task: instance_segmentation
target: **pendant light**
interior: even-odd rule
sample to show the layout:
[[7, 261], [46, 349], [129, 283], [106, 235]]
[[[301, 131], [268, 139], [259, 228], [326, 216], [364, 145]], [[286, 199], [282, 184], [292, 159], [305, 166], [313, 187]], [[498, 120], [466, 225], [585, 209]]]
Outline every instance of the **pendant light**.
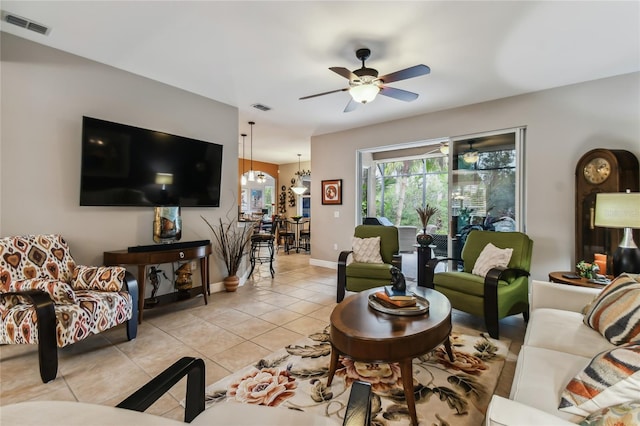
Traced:
[[307, 189], [303, 184], [302, 182], [301, 175], [300, 160], [301, 154], [297, 154], [299, 163], [298, 174], [297, 172], [298, 177], [295, 185], [291, 188], [297, 195], [301, 195], [305, 193]]
[[245, 139], [247, 135], [243, 133], [244, 134], [241, 134], [243, 140], [242, 145], [242, 170], [241, 181], [241, 185], [244, 186], [247, 184], [247, 178], [245, 175], [245, 167], [244, 169], [245, 161]]
[[248, 180], [252, 182], [255, 181], [255, 177], [253, 167], [253, 159], [252, 155], [253, 147], [253, 125], [255, 125], [255, 122], [251, 121], [247, 123], [251, 126], [251, 149], [250, 158], [251, 156], [250, 165], [250, 169], [248, 173]]

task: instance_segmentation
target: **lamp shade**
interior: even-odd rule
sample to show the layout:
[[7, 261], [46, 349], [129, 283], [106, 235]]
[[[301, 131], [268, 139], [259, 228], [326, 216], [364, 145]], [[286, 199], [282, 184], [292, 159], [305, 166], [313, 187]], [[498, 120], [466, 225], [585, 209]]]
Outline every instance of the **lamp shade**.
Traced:
[[307, 189], [306, 187], [301, 184], [301, 182], [300, 181], [300, 186], [295, 186], [291, 187], [292, 191], [298, 195], [301, 195], [305, 193]]
[[640, 193], [598, 193], [596, 196], [595, 221], [596, 226], [611, 228], [640, 228]]
[[349, 89], [349, 93], [356, 102], [365, 103], [373, 101], [381, 89], [376, 84], [361, 84], [353, 86]]
[[173, 174], [169, 173], [156, 173], [155, 179], [155, 183], [158, 184], [165, 185], [169, 185], [173, 183]]

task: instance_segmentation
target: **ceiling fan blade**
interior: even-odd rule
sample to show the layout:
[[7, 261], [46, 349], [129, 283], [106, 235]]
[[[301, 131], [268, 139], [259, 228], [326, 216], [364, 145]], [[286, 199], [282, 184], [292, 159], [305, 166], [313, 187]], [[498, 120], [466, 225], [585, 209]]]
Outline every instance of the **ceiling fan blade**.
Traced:
[[349, 102], [346, 106], [343, 112], [350, 112], [354, 110], [358, 107], [359, 104], [360, 103], [355, 101], [351, 98]]
[[408, 102], [412, 101], [418, 98], [419, 95], [417, 93], [411, 92], [405, 90], [389, 87], [382, 87], [379, 94], [390, 97], [400, 100]]
[[346, 91], [350, 89], [348, 88], [341, 88], [343, 89], [339, 89], [321, 93], [307, 96], [299, 98], [299, 100], [302, 100], [312, 98], [329, 94], [333, 93]]
[[360, 78], [358, 76], [354, 74], [349, 70], [343, 67], [330, 67], [329, 69], [349, 80], [352, 81], [357, 80]]
[[389, 83], [425, 75], [430, 73], [430, 67], [421, 64], [408, 68], [388, 74], [378, 78], [385, 83]]

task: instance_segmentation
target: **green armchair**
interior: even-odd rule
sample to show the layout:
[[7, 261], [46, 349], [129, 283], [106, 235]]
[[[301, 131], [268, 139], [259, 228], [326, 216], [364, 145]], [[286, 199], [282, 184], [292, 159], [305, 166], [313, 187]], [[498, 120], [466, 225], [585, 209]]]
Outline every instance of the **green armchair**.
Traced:
[[[528, 278], [530, 271], [533, 242], [526, 234], [518, 232], [499, 232], [474, 230], [468, 235], [461, 254], [462, 259], [442, 258], [431, 259], [426, 265], [425, 282], [418, 285], [435, 289], [448, 297], [453, 308], [484, 318], [486, 327], [491, 337], [499, 339], [499, 320], [505, 317], [522, 313], [526, 322], [529, 315], [528, 292]], [[482, 250], [490, 243], [501, 249], [511, 248], [513, 251], [507, 267], [491, 267], [484, 277], [472, 273]], [[444, 261], [463, 262], [463, 269], [459, 271], [442, 272], [434, 273], [437, 264]]]
[[399, 246], [398, 229], [394, 226], [372, 225], [360, 225], [355, 228], [354, 237], [365, 238], [380, 237], [380, 255], [383, 263], [367, 263], [355, 261], [347, 264], [348, 259], [353, 255], [353, 250], [342, 251], [339, 256], [337, 274], [337, 303], [341, 302], [344, 298], [346, 290], [358, 292], [372, 288], [389, 285], [391, 281], [390, 268], [395, 266], [401, 270], [402, 262], [402, 257], [399, 253]]

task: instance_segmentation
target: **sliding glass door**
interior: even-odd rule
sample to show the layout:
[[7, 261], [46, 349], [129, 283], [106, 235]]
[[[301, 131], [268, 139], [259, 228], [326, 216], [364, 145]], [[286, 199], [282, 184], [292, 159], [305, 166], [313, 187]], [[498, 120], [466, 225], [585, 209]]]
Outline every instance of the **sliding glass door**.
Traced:
[[458, 255], [466, 239], [466, 235], [473, 229], [487, 230], [500, 232], [509, 231], [524, 231], [523, 202], [523, 175], [524, 171], [522, 159], [524, 128], [472, 135], [461, 138], [452, 138], [451, 145], [452, 149], [449, 194], [451, 205], [449, 212], [451, 249], [454, 255]]
[[524, 128], [515, 128], [506, 130], [391, 146], [360, 151], [358, 156], [359, 180], [358, 200], [361, 207], [358, 211], [359, 224], [366, 217], [384, 217], [397, 226], [423, 228], [415, 209], [427, 204], [438, 208], [439, 212], [430, 222], [429, 232], [436, 236], [437, 246], [436, 255], [457, 255], [468, 233], [471, 229], [483, 229], [497, 231], [524, 231], [523, 186], [524, 179], [523, 156]]

